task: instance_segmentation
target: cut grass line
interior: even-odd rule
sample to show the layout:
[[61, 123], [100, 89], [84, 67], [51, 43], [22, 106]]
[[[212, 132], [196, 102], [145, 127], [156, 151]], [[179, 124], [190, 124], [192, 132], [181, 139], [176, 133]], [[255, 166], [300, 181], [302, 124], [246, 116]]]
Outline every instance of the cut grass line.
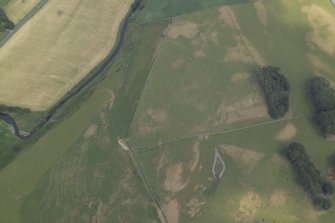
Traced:
[[152, 63], [151, 62], [149, 73], [147, 79], [145, 83], [142, 91], [138, 102], [132, 119], [128, 130], [128, 135], [133, 127], [134, 121], [138, 112], [138, 109], [143, 97], [143, 95], [151, 78], [152, 74], [152, 71], [156, 63], [158, 56], [160, 52], [161, 46], [165, 39], [169, 30], [171, 23], [172, 25], [172, 21], [171, 19], [170, 23], [163, 33], [162, 36], [162, 37], [159, 43], [155, 53], [154, 56]]
[[230, 129], [226, 130], [214, 131], [210, 131], [197, 133], [190, 135], [176, 138], [159, 143], [151, 146], [147, 146], [139, 147], [135, 149], [135, 152], [143, 152], [150, 151], [163, 145], [165, 145], [188, 139], [194, 138], [200, 136], [207, 136], [222, 135], [234, 132], [236, 132], [259, 126], [268, 125], [276, 123], [290, 120], [295, 119], [299, 119], [305, 117], [305, 115], [304, 114], [301, 114], [297, 115], [280, 119], [263, 122], [237, 128]]

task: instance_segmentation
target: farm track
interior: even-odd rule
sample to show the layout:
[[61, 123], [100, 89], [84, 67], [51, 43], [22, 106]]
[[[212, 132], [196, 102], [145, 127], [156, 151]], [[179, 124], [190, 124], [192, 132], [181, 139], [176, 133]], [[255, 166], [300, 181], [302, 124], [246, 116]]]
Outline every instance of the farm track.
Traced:
[[138, 173], [146, 189], [155, 205], [157, 209], [160, 213], [161, 219], [163, 222], [161, 223], [168, 223], [168, 221], [160, 205], [156, 194], [153, 188], [150, 184], [145, 175], [143, 170], [140, 165], [139, 161], [138, 161], [134, 152], [132, 148], [126, 139], [125, 141], [120, 141], [124, 143], [126, 147], [128, 152], [129, 152], [129, 156], [132, 162], [134, 167]]
[[14, 29], [9, 31], [7, 35], [0, 41], [0, 48], [16, 33], [19, 29], [35, 15], [39, 10], [43, 8], [43, 6], [49, 1], [47, 0], [43, 0], [37, 4], [20, 22], [16, 25]]
[[[138, 3], [134, 4], [130, 9], [119, 29], [118, 39], [113, 49], [109, 55], [103, 60], [103, 62], [98, 65], [93, 72], [89, 75], [75, 87], [62, 99], [54, 106], [50, 110], [46, 115], [31, 131], [26, 134], [22, 133], [17, 124], [14, 118], [10, 115], [6, 113], [0, 113], [0, 120], [1, 120], [13, 127], [15, 134], [19, 139], [24, 140], [28, 140], [33, 136], [47, 124], [50, 120], [66, 103], [68, 101], [77, 95], [86, 87], [91, 83], [105, 71], [107, 67], [111, 64], [119, 53], [121, 49], [124, 42], [126, 33], [130, 20], [132, 16], [140, 7], [141, 1], [138, 1]], [[47, 1], [49, 0], [42, 0]]]

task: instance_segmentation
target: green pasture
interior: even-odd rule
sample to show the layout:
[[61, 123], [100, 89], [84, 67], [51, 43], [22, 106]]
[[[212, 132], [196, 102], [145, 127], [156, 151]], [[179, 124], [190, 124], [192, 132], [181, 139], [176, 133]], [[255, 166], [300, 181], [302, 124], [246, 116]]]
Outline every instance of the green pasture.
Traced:
[[[280, 151], [292, 141], [297, 141], [304, 144], [309, 155], [324, 177], [329, 179], [327, 161], [328, 156], [335, 151], [334, 142], [324, 139], [313, 123], [312, 110], [307, 95], [308, 80], [315, 75], [324, 76], [334, 82], [334, 55], [319, 47], [333, 35], [331, 22], [322, 19], [335, 17], [335, 9], [329, 1], [321, 2], [308, 0], [304, 1], [274, 1], [263, 1], [267, 16], [265, 21], [259, 20], [260, 15], [253, 3], [237, 4], [229, 6], [231, 16], [235, 16], [235, 27], [224, 26], [219, 20], [218, 8], [207, 9], [173, 18], [167, 37], [163, 43], [140, 102], [131, 131], [130, 137], [133, 147], [140, 148], [137, 153], [150, 182], [154, 187], [168, 216], [175, 218], [171, 213], [171, 204], [180, 205], [173, 210], [179, 214], [179, 222], [291, 222], [332, 223], [335, 213], [333, 208], [327, 212], [318, 212], [313, 209], [310, 199], [295, 182], [289, 163], [281, 156]], [[249, 50], [256, 50], [265, 61], [266, 65], [279, 66], [291, 85], [291, 105], [287, 118], [297, 115], [304, 114], [300, 118], [252, 127], [214, 136], [193, 137], [165, 144], [168, 140], [181, 138], [195, 133], [237, 128], [267, 121], [267, 117], [245, 120], [229, 125], [223, 123], [216, 125], [209, 121], [211, 117], [217, 116], [218, 105], [223, 101], [227, 104], [241, 101], [247, 95], [260, 91], [253, 77], [236, 83], [229, 82], [235, 73], [251, 72], [257, 66], [257, 62], [243, 62], [223, 61], [229, 50], [237, 44], [236, 35], [246, 39]], [[244, 160], [238, 160], [221, 151], [228, 168], [221, 182], [217, 186], [213, 182], [211, 171], [215, 148], [222, 144], [233, 145], [246, 150], [256, 152], [261, 158], [249, 172]], [[277, 140], [276, 135], [288, 124], [295, 126], [295, 133], [284, 140]], [[200, 159], [194, 171], [190, 167], [197, 158], [194, 154], [194, 147], [200, 143]], [[315, 31], [310, 19], [324, 28], [311, 40], [307, 38]], [[192, 215], [192, 199], [198, 201], [198, 214]], [[185, 25], [177, 36], [173, 27]], [[175, 191], [166, 183], [168, 180], [175, 183]], [[216, 45], [211, 34], [216, 31], [218, 40]], [[199, 58], [195, 53], [200, 50], [206, 56]], [[171, 177], [170, 170], [174, 170], [175, 175]], [[158, 145], [152, 148], [145, 145]]]

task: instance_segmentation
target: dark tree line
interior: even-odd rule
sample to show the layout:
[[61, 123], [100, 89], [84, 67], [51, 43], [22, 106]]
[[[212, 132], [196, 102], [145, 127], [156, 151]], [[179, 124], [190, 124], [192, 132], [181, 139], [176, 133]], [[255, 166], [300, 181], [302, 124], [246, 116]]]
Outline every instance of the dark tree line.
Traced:
[[0, 105], [0, 113], [16, 113], [23, 114], [31, 112], [31, 110], [27, 108], [24, 108], [13, 106]]
[[334, 194], [334, 189], [332, 183], [328, 182], [323, 178], [321, 176], [320, 172], [311, 161], [303, 145], [299, 143], [293, 142], [288, 147], [284, 152], [285, 155], [291, 164], [298, 184], [303, 187], [305, 191], [309, 194], [313, 201], [315, 208], [322, 210], [328, 210], [332, 205], [330, 201], [325, 195]]
[[261, 86], [264, 93], [268, 108], [270, 116], [275, 119], [279, 118], [285, 115], [289, 108], [289, 93], [290, 87], [289, 83], [285, 77], [280, 72], [280, 68], [276, 67], [268, 66], [267, 67], [263, 67], [257, 70], [256, 75], [257, 73], [257, 78]]
[[330, 85], [329, 81], [322, 77], [315, 77], [311, 79], [309, 87], [309, 94], [314, 106], [315, 112], [315, 119], [322, 132], [327, 135], [335, 133], [335, 93], [334, 89]]
[[13, 22], [11, 21], [10, 21], [5, 12], [1, 7], [0, 9], [0, 31], [10, 30], [14, 28], [15, 26]]

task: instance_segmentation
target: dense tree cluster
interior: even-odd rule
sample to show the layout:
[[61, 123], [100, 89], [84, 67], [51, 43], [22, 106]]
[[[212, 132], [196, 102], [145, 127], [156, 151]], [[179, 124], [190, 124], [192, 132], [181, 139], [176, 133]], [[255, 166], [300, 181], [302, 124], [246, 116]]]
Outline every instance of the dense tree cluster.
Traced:
[[14, 28], [15, 26], [13, 22], [11, 21], [10, 21], [5, 12], [1, 7], [0, 9], [0, 31], [10, 30]]
[[329, 199], [324, 196], [335, 192], [331, 183], [327, 182], [321, 177], [320, 172], [311, 161], [305, 150], [304, 146], [302, 144], [294, 142], [295, 143], [291, 143], [285, 151], [285, 155], [290, 162], [293, 168], [298, 184], [302, 186], [306, 192], [308, 192], [312, 199], [314, 204], [317, 209], [325, 210], [329, 209], [332, 205]]
[[315, 119], [320, 128], [324, 134], [335, 134], [335, 93], [334, 89], [330, 85], [329, 81], [322, 77], [315, 77], [311, 79], [309, 89], [309, 93], [315, 108]]
[[257, 77], [260, 84], [265, 95], [266, 100], [268, 107], [269, 113], [272, 118], [276, 119], [285, 115], [289, 108], [289, 93], [290, 87], [289, 83], [285, 77], [280, 72], [280, 68], [276, 67], [269, 66], [263, 67], [257, 70]]
[[30, 112], [30, 109], [26, 108], [24, 108], [13, 106], [0, 105], [0, 113], [18, 113], [22, 114]]

